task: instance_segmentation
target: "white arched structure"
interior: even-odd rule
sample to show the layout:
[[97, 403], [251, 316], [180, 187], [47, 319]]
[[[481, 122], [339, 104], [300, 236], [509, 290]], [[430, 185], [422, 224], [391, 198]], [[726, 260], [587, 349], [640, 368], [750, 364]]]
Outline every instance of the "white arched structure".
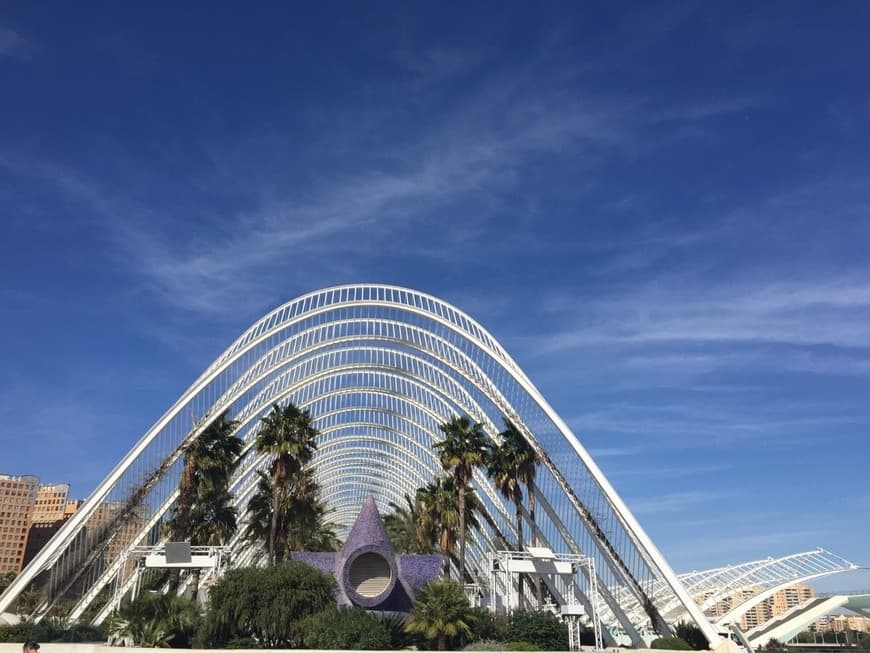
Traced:
[[[542, 459], [537, 478], [539, 540], [557, 552], [593, 557], [613, 631], [619, 630], [636, 645], [644, 644], [642, 635], [670, 630], [662, 607], [668, 606], [695, 621], [714, 645], [720, 641], [714, 629], [583, 446], [494, 337], [467, 314], [437, 298], [408, 289], [382, 285], [349, 285], [320, 290], [290, 301], [257, 321], [217, 358], [165, 414], [150, 428], [0, 598], [0, 613], [6, 610], [24, 589], [37, 580], [46, 598], [34, 615], [39, 618], [53, 606], [73, 605], [68, 614], [76, 619], [105, 602], [105, 596], [130, 585], [126, 552], [133, 546], [160, 543], [164, 522], [176, 498], [184, 447], [224, 410], [240, 423], [238, 434], [248, 444], [232, 486], [242, 514], [261, 470], [269, 463], [250, 446], [262, 418], [274, 403], [292, 402], [309, 410], [322, 434], [312, 464], [337, 522], [349, 526], [367, 496], [373, 496], [382, 511], [441, 472], [431, 445], [440, 438], [438, 424], [463, 413], [482, 423], [490, 436], [496, 437], [505, 416], [514, 421]], [[468, 554], [471, 573], [485, 583], [495, 540], [516, 538], [512, 507], [493, 488], [482, 471], [473, 480], [487, 517], [472, 534]], [[573, 592], [582, 599], [587, 589], [581, 577]]]

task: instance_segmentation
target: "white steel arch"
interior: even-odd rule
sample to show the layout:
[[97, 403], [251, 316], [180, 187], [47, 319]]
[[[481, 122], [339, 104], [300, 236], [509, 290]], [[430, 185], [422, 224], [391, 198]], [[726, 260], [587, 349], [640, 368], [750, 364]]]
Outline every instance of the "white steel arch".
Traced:
[[[467, 314], [435, 297], [404, 288], [374, 284], [352, 284], [312, 292], [284, 304], [257, 321], [222, 353], [138, 442], [0, 598], [1, 613], [38, 577], [46, 599], [35, 616], [41, 616], [60, 599], [80, 599], [76, 609], [81, 614], [84, 599], [118, 567], [117, 561], [132, 545], [158, 541], [178, 483], [183, 448], [223, 411], [242, 422], [238, 432], [249, 444], [234, 482], [243, 509], [257, 471], [268, 462], [250, 450], [260, 419], [276, 403], [291, 401], [311, 411], [328, 450], [330, 437], [357, 437], [357, 445], [372, 452], [383, 451], [414, 470], [388, 476], [384, 468], [350, 461], [351, 456], [332, 456], [318, 478], [338, 515], [354, 515], [366, 493], [374, 496], [383, 512], [388, 501], [415, 491], [412, 485], [438, 472], [435, 458], [427, 453], [438, 436], [437, 425], [457, 414], [468, 414], [495, 438], [505, 416], [512, 420], [542, 458], [537, 489], [545, 508], [538, 517], [539, 535], [555, 549], [593, 557], [599, 586], [608, 588], [614, 626], [637, 632], [670, 631], [662, 607], [679, 605], [715, 646], [720, 638], [583, 446], [494, 337]], [[481, 471], [473, 481], [487, 518], [472, 538], [471, 572], [483, 579], [489, 574], [482, 566], [495, 528], [507, 536], [513, 533], [512, 511]]]

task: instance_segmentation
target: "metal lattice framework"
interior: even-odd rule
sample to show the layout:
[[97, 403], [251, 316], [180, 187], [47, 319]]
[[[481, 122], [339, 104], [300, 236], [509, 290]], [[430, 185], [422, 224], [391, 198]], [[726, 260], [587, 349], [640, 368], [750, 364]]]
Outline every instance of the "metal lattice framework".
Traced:
[[[128, 553], [133, 547], [159, 544], [177, 492], [185, 446], [224, 410], [240, 424], [237, 433], [247, 444], [231, 486], [239, 512], [243, 514], [260, 470], [269, 462], [252, 447], [261, 419], [275, 403], [293, 402], [310, 411], [321, 434], [312, 464], [335, 521], [349, 527], [366, 497], [372, 495], [382, 510], [441, 473], [433, 445], [441, 436], [438, 425], [456, 415], [467, 414], [496, 438], [504, 415], [515, 423], [541, 458], [537, 476], [539, 542], [555, 551], [593, 558], [602, 600], [610, 616], [609, 628], [643, 646], [643, 634], [670, 632], [665, 612], [677, 609], [699, 625], [712, 644], [720, 641], [715, 631], [583, 446], [499, 343], [470, 316], [434, 297], [404, 288], [381, 285], [348, 285], [316, 291], [288, 302], [257, 321], [223, 352], [135, 445], [0, 598], [1, 613], [35, 580], [46, 598], [33, 615], [38, 619], [54, 607], [70, 605], [69, 617], [93, 616], [98, 607], [133, 583]], [[470, 536], [467, 565], [477, 578], [486, 580], [488, 554], [516, 538], [513, 510], [479, 470], [472, 480], [486, 517]], [[580, 598], [589, 590], [580, 576], [572, 591]]]
[[[720, 627], [733, 622], [739, 622], [741, 616], [778, 591], [790, 586], [834, 574], [861, 569], [863, 568], [821, 547], [814, 550], [776, 558], [770, 557], [764, 559], [708, 570], [685, 573], [678, 576], [683, 585], [698, 604]], [[663, 613], [670, 622], [676, 622], [689, 616], [682, 605], [672, 599], [670, 603], [662, 604]], [[720, 616], [713, 616], [713, 608], [723, 602], [728, 602], [728, 610]], [[668, 592], [663, 583], [659, 582], [653, 592], [653, 597], [665, 596]]]

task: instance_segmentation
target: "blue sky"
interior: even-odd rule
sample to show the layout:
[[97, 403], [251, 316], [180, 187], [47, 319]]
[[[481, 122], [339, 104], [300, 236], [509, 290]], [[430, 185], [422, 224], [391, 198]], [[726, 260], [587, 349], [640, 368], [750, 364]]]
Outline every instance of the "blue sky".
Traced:
[[494, 3], [290, 3], [4, 4], [0, 11], [0, 361], [1, 470], [72, 483], [74, 495], [86, 495], [128, 448], [246, 326], [270, 308], [314, 288], [354, 281], [394, 282], [440, 296], [472, 314], [503, 343], [585, 444], [678, 572], [821, 547], [870, 565], [870, 258], [870, 74], [870, 4], [844, 3]]

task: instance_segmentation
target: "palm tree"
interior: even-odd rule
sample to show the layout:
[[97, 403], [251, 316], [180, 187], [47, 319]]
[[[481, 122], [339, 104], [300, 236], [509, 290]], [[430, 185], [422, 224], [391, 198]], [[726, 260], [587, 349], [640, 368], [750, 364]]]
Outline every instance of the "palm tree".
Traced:
[[[291, 477], [287, 486], [281, 492], [282, 498], [275, 521], [276, 525], [274, 556], [280, 561], [290, 550], [321, 551], [336, 551], [341, 549], [341, 542], [334, 532], [342, 526], [326, 520], [331, 512], [320, 498], [320, 487], [313, 477], [313, 470], [306, 469]], [[248, 516], [243, 538], [252, 543], [268, 543], [274, 514], [270, 476], [261, 470], [257, 488], [248, 504], [247, 511]]]
[[[220, 514], [231, 532], [224, 541], [228, 540], [236, 528], [234, 509], [230, 519], [226, 511], [231, 499], [227, 489], [230, 477], [238, 461], [243, 445], [242, 441], [234, 435], [239, 422], [228, 419], [226, 410], [203, 430], [186, 448], [184, 454], [184, 466], [173, 518], [169, 522], [170, 537], [177, 541], [190, 541], [194, 544], [207, 544], [202, 539], [211, 540], [215, 539], [211, 534], [204, 538], [204, 532], [217, 528], [216, 515]], [[178, 586], [179, 570], [174, 568], [170, 574], [170, 585], [174, 588]], [[195, 597], [199, 578], [199, 569], [192, 573], [193, 592]]]
[[227, 419], [227, 411], [221, 414], [186, 447], [184, 454], [184, 466], [179, 487], [179, 496], [170, 525], [171, 535], [176, 542], [190, 539], [191, 523], [191, 510], [202, 487], [208, 486], [215, 487], [225, 484], [238, 460], [243, 445], [241, 440], [233, 435], [238, 425], [237, 421]]
[[272, 511], [268, 543], [269, 562], [274, 564], [278, 549], [276, 539], [278, 531], [278, 520], [282, 503], [285, 499], [290, 478], [299, 473], [305, 464], [309, 462], [316, 448], [315, 440], [319, 434], [313, 424], [309, 413], [289, 402], [283, 409], [276, 403], [269, 414], [261, 419], [262, 425], [255, 442], [256, 451], [274, 456], [270, 469], [270, 480], [272, 499]]
[[482, 465], [485, 461], [489, 440], [482, 430], [482, 425], [472, 421], [466, 416], [460, 416], [440, 425], [440, 429], [445, 436], [444, 440], [435, 444], [442, 467], [446, 472], [451, 473], [455, 481], [458, 494], [459, 530], [460, 547], [459, 554], [459, 570], [460, 582], [465, 582], [466, 509], [465, 493], [470, 484], [474, 468]]
[[[237, 510], [232, 504], [233, 497], [228, 491], [225, 482], [222, 487], [203, 487], [201, 493], [192, 507], [190, 515], [192, 524], [190, 536], [191, 544], [197, 546], [219, 546], [227, 543], [235, 533], [237, 529]], [[200, 568], [192, 568], [191, 573], [192, 600], [196, 600], [201, 572]]]
[[198, 610], [193, 602], [173, 594], [155, 594], [145, 593], [113, 614], [109, 619], [108, 632], [112, 638], [131, 640], [133, 645], [143, 647], [189, 647], [199, 621]]
[[301, 471], [292, 478], [287, 494], [285, 523], [287, 524], [285, 542], [288, 550], [301, 551], [327, 551], [340, 549], [340, 543], [334, 532], [340, 525], [326, 520], [331, 511], [321, 499], [321, 488], [315, 479], [313, 470], [306, 469]]
[[[536, 451], [514, 423], [504, 417], [505, 429], [500, 434], [503, 444], [506, 448], [505, 452], [515, 470], [517, 482], [526, 485], [529, 505], [529, 519], [533, 547], [538, 545], [538, 537], [535, 516], [535, 487], [536, 469], [540, 459]], [[540, 578], [536, 576], [534, 581], [537, 605], [541, 607], [543, 600]], [[522, 537], [521, 526], [518, 522], [518, 536]], [[516, 518], [520, 518], [519, 505]]]
[[[513, 502], [515, 508], [517, 537], [517, 550], [524, 551], [524, 544], [522, 518], [522, 505], [523, 497], [522, 486], [517, 475], [517, 461], [515, 444], [510, 437], [505, 437], [507, 432], [503, 432], [501, 444], [491, 443], [486, 465], [487, 469], [487, 474], [493, 481], [495, 486], [504, 497]], [[521, 602], [524, 596], [524, 576], [520, 573], [519, 580], [519, 596]]]
[[[417, 490], [416, 501], [419, 512], [419, 526], [423, 533], [427, 533], [431, 542], [437, 541], [439, 549], [444, 558], [443, 570], [444, 576], [449, 576], [450, 561], [454, 560], [459, 568], [459, 561], [456, 554], [455, 547], [459, 534], [460, 522], [459, 493], [454, 476], [446, 475], [438, 478]], [[472, 489], [465, 491], [463, 502], [466, 516], [465, 531], [479, 526], [474, 512], [480, 509], [480, 503]]]
[[394, 502], [388, 504], [392, 511], [383, 518], [386, 529], [394, 548], [400, 553], [413, 554], [430, 554], [434, 552], [438, 537], [435, 529], [426, 527], [419, 497], [412, 498], [406, 493], [404, 497], [405, 505], [400, 505]]
[[445, 476], [436, 479], [417, 491], [416, 500], [419, 506], [420, 516], [420, 527], [425, 531], [431, 533], [436, 537], [439, 544], [439, 549], [443, 557], [443, 574], [449, 577], [450, 559], [454, 552], [459, 524], [458, 495], [453, 477]]
[[272, 514], [272, 493], [269, 475], [261, 470], [257, 470], [258, 478], [256, 489], [247, 505], [247, 515], [246, 524], [243, 534], [243, 539], [253, 545], [268, 545]]
[[411, 613], [405, 627], [408, 632], [420, 633], [429, 640], [436, 640], [438, 650], [445, 650], [447, 638], [461, 634], [470, 635], [472, 615], [469, 602], [460, 585], [448, 579], [433, 580], [422, 588], [413, 602]]

